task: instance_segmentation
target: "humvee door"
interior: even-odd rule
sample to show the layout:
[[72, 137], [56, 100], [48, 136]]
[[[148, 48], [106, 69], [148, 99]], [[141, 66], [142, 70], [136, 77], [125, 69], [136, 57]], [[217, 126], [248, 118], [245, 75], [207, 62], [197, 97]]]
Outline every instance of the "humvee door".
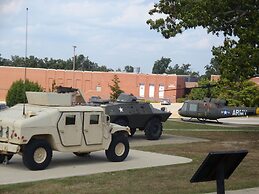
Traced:
[[58, 123], [58, 129], [62, 144], [64, 145], [62, 146], [78, 146], [82, 144], [82, 120], [83, 114], [79, 112], [63, 112], [61, 117]]
[[102, 116], [101, 112], [85, 112], [84, 115], [84, 134], [86, 142], [87, 145], [96, 144], [100, 144], [102, 143], [103, 135]]

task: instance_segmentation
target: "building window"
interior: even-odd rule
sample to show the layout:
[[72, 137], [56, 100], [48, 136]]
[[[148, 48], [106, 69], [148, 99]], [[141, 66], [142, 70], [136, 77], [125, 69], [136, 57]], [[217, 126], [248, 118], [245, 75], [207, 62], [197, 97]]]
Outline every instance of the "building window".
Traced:
[[145, 85], [143, 84], [139, 84], [139, 96], [141, 97], [145, 97]]
[[65, 121], [65, 125], [75, 125], [76, 117], [76, 115], [67, 115]]
[[164, 98], [164, 85], [159, 85], [159, 98]]
[[93, 124], [98, 124], [99, 122], [99, 115], [90, 115], [90, 122], [91, 126]]
[[97, 92], [101, 92], [101, 86], [96, 86], [96, 90]]
[[150, 98], [154, 98], [155, 88], [154, 84], [150, 84], [149, 87], [149, 96]]

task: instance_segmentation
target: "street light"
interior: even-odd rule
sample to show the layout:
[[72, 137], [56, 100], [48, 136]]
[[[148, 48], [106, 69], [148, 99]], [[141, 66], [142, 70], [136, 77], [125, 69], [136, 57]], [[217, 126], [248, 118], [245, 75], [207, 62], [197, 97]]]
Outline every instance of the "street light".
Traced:
[[76, 46], [73, 46], [74, 53], [73, 64], [73, 72], [75, 69], [75, 64], [76, 60], [75, 53]]

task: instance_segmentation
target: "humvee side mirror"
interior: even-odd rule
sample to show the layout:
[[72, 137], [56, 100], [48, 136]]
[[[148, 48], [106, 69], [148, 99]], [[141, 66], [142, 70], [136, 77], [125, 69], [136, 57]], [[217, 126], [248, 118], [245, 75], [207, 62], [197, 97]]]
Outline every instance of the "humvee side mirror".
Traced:
[[110, 118], [107, 114], [106, 117], [107, 124], [110, 124]]

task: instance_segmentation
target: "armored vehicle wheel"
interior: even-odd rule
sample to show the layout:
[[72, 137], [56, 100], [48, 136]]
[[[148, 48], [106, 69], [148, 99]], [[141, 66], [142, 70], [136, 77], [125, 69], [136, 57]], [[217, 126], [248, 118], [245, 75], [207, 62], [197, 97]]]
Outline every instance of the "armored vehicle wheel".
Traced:
[[[3, 163], [5, 159], [6, 154], [5, 156], [5, 154], [0, 154], [0, 163]], [[7, 158], [9, 162], [13, 156], [13, 154], [9, 154], [11, 155], [7, 155]]]
[[130, 137], [131, 137], [135, 134], [136, 130], [136, 128], [130, 128], [130, 134], [131, 132]]
[[49, 144], [49, 143], [44, 140], [32, 140], [28, 143], [30, 144], [25, 145], [23, 152], [23, 162], [25, 166], [31, 170], [42, 170], [46, 168], [49, 164], [51, 162], [52, 156], [52, 149]]
[[125, 135], [121, 133], [116, 133], [118, 134], [113, 134], [112, 138], [112, 142], [111, 143], [108, 150], [105, 150], [106, 156], [109, 161], [116, 162], [120, 162], [124, 160], [128, 155], [129, 151], [129, 144], [128, 139]]
[[86, 157], [90, 156], [90, 152], [82, 153], [77, 152], [73, 152], [73, 154], [79, 157]]
[[158, 118], [153, 118], [153, 119], [149, 121], [145, 127], [145, 134], [147, 139], [150, 140], [155, 140], [159, 139], [162, 133], [162, 124]]

